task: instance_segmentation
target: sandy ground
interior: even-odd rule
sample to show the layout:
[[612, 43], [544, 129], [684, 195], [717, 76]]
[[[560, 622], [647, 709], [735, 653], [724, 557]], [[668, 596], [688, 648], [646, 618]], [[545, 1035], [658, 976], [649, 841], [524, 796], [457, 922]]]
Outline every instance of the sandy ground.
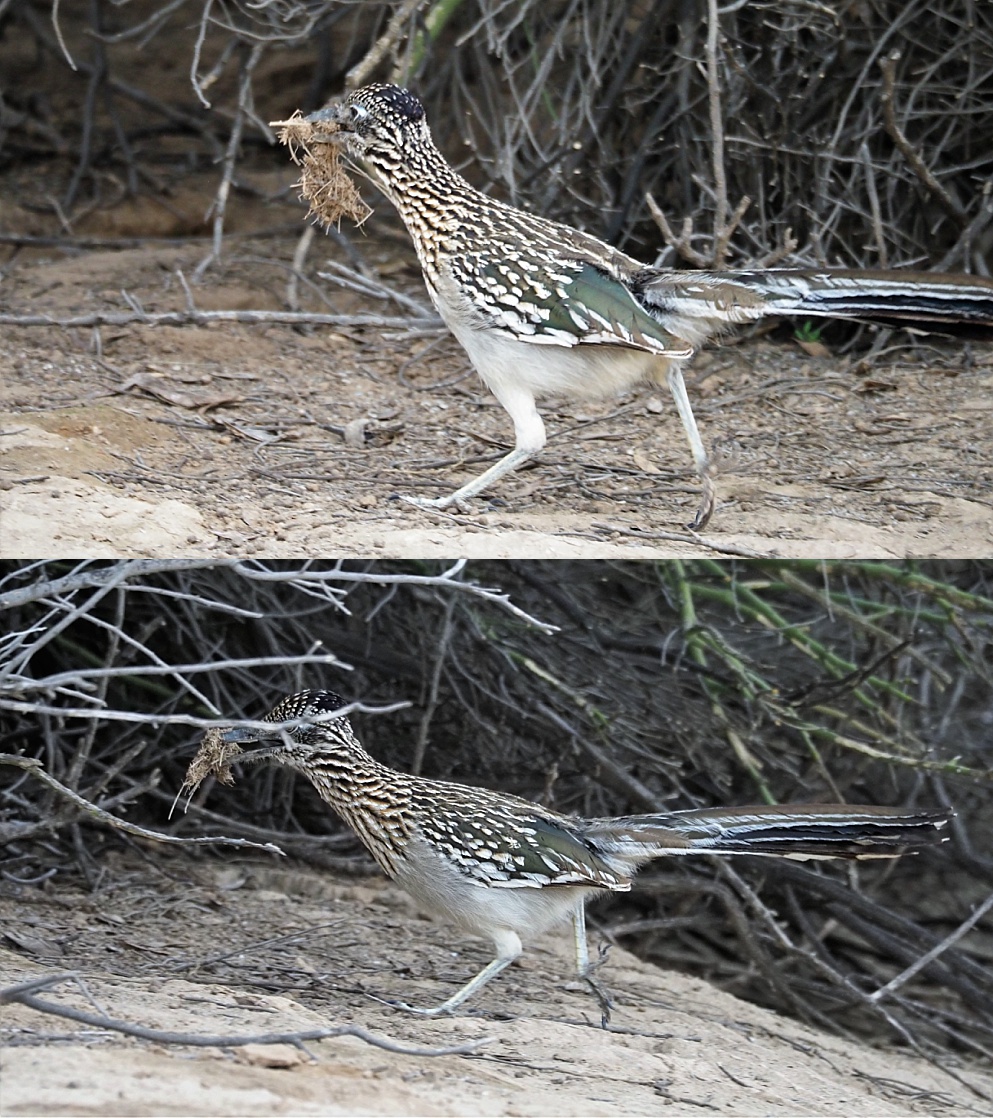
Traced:
[[593, 999], [572, 977], [568, 932], [544, 938], [480, 995], [465, 1016], [422, 1020], [374, 1001], [375, 995], [429, 1005], [442, 999], [487, 959], [486, 949], [418, 916], [400, 891], [379, 880], [341, 881], [326, 874], [250, 862], [194, 861], [149, 849], [145, 860], [112, 861], [97, 894], [63, 888], [4, 885], [0, 903], [0, 983], [5, 986], [39, 975], [78, 971], [87, 993], [70, 982], [39, 996], [153, 1028], [205, 1034], [260, 1034], [354, 1023], [406, 1045], [438, 1047], [483, 1040], [473, 1054], [432, 1057], [392, 1054], [353, 1038], [325, 1039], [305, 1047], [196, 1048], [128, 1039], [17, 1005], [3, 1007], [2, 1112], [9, 1115], [282, 1114], [409, 1114], [562, 1115], [603, 1114], [854, 1115], [989, 1114], [993, 1077], [971, 1066], [940, 1068], [919, 1058], [823, 1034], [713, 989], [700, 981], [655, 969], [615, 948], [601, 973], [617, 1002], [610, 1027], [603, 1031]]
[[[512, 436], [507, 418], [445, 333], [391, 328], [295, 328], [212, 323], [206, 326], [69, 328], [0, 326], [0, 555], [144, 555], [311, 554], [355, 556], [626, 557], [703, 553], [846, 557], [974, 556], [993, 552], [993, 344], [933, 341], [882, 355], [869, 370], [844, 355], [808, 356], [786, 333], [703, 352], [691, 368], [687, 382], [704, 436], [721, 465], [718, 511], [703, 538], [686, 533], [698, 492], [679, 422], [667, 394], [648, 389], [615, 400], [545, 407], [550, 442], [538, 461], [474, 501], [470, 512], [424, 512], [397, 499], [401, 494], [437, 495], [455, 488], [505, 452]], [[187, 299], [178, 275], [192, 276], [205, 245], [159, 241], [142, 246], [75, 252], [32, 247], [9, 255], [3, 271], [4, 312], [61, 315], [127, 310], [122, 292], [150, 312], [181, 309]], [[190, 288], [199, 309], [285, 309], [285, 273], [296, 242], [291, 221], [287, 233], [259, 241], [231, 239], [231, 257]], [[363, 256], [387, 283], [423, 298], [413, 252], [383, 206], [371, 220], [385, 239], [360, 238]], [[329, 293], [330, 307], [311, 297], [303, 309], [397, 315], [398, 307], [325, 284], [315, 274], [343, 250], [322, 236], [311, 251], [306, 273]]]

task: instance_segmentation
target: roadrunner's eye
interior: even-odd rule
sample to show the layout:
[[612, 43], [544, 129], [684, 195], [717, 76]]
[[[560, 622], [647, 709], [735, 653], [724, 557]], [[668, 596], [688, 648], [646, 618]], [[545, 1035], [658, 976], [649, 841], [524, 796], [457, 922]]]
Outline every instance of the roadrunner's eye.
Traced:
[[357, 104], [352, 104], [349, 108], [350, 123], [361, 123], [369, 117], [369, 110], [364, 106]]

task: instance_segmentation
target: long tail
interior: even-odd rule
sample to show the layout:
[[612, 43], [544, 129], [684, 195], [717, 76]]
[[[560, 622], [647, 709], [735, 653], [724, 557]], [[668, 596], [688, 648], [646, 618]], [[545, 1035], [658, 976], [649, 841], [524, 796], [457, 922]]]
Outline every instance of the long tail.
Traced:
[[642, 302], [661, 321], [671, 316], [669, 328], [678, 334], [678, 318], [705, 319], [713, 328], [719, 323], [741, 323], [772, 315], [800, 315], [841, 318], [883, 318], [993, 326], [993, 279], [980, 276], [893, 270], [771, 270], [714, 272], [645, 270], [636, 282]]
[[861, 859], [897, 856], [907, 851], [946, 841], [948, 835], [941, 833], [951, 816], [946, 812], [902, 813], [895, 809], [838, 805], [795, 805], [782, 807], [752, 807], [688, 810], [663, 814], [591, 820], [586, 835], [606, 854], [637, 865], [656, 857], [697, 853], [765, 855], [796, 859], [827, 858]]

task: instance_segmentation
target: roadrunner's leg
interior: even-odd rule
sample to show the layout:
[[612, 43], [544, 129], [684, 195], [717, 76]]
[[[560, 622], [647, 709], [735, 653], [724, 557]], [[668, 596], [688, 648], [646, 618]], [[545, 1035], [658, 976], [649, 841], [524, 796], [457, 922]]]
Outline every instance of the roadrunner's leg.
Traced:
[[434, 1016], [453, 1011], [465, 1001], [472, 996], [522, 954], [523, 948], [519, 935], [508, 929], [494, 929], [491, 933], [497, 952], [496, 957], [458, 991], [444, 1002], [437, 1006], [424, 1008], [412, 1006], [404, 1002], [392, 1001], [387, 1002], [390, 1006], [425, 1016]]
[[503, 383], [491, 384], [489, 386], [512, 419], [515, 433], [515, 448], [475, 478], [450, 495], [432, 499], [417, 497], [403, 497], [405, 501], [423, 508], [445, 508], [453, 504], [461, 505], [506, 474], [515, 470], [544, 448], [546, 440], [544, 424], [536, 408], [534, 395], [526, 388], [519, 385]]
[[714, 510], [716, 492], [712, 466], [702, 442], [687, 394], [680, 366], [673, 361], [667, 371], [667, 382], [689, 442], [696, 468], [703, 484], [703, 490], [698, 508], [693, 521], [689, 526], [693, 530], [702, 530], [708, 522]]
[[599, 1004], [601, 1011], [601, 1024], [606, 1029], [613, 1006], [606, 988], [594, 975], [606, 957], [602, 955], [595, 964], [590, 962], [585, 921], [585, 907], [581, 905], [573, 914], [573, 923], [577, 970], [581, 979], [589, 985]]

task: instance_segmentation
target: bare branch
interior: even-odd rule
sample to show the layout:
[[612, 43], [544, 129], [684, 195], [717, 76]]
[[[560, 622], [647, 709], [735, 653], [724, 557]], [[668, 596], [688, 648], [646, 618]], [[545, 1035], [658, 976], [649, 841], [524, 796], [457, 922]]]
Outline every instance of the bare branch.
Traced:
[[82, 563], [79, 570], [57, 579], [46, 579], [0, 595], [0, 610], [10, 609], [39, 599], [70, 594], [80, 589], [102, 587], [132, 578], [143, 577], [162, 572], [176, 572], [233, 565], [235, 561], [203, 559], [142, 559], [138, 560], [123, 560], [110, 566], [94, 568], [87, 563]]
[[[715, 198], [714, 232], [716, 240], [713, 256], [714, 267], [720, 267], [724, 261], [724, 252], [717, 251], [727, 225], [728, 201], [727, 183], [724, 162], [724, 129], [717, 53], [720, 34], [720, 22], [717, 0], [708, 0], [706, 52], [708, 98], [710, 121], [712, 164]], [[726, 252], [726, 239], [722, 246]]]
[[895, 67], [901, 56], [898, 50], [884, 59], [880, 59], [878, 64], [883, 76], [884, 86], [882, 97], [884, 116], [887, 131], [907, 160], [914, 172], [923, 184], [957, 222], [964, 225], [968, 222], [968, 216], [932, 173], [908, 139], [897, 122], [895, 110]]
[[336, 315], [302, 312], [249, 310], [231, 311], [208, 311], [192, 309], [154, 313], [134, 309], [129, 312], [92, 312], [87, 314], [64, 317], [26, 314], [0, 314], [0, 325], [27, 326], [92, 327], [106, 325], [130, 325], [173, 326], [204, 325], [214, 322], [228, 322], [248, 324], [315, 325], [385, 328], [443, 329], [440, 319], [371, 315]]
[[[127, 822], [102, 809], [60, 782], [50, 775], [38, 759], [0, 753], [0, 765], [16, 767], [25, 771], [48, 786], [62, 798], [73, 804], [79, 811], [60, 819], [46, 818], [42, 825], [47, 830], [53, 830], [85, 817], [133, 836], [176, 845], [223, 845], [259, 849], [282, 856], [284, 852], [276, 845], [269, 843], [258, 843], [247, 839], [218, 836], [181, 837], [150, 830]], [[24, 836], [24, 827], [8, 825], [0, 828], [2, 841]]]
[[397, 48], [415, 14], [426, 5], [427, 0], [404, 0], [395, 11], [383, 33], [361, 59], [346, 73], [345, 84], [346, 89], [353, 89], [365, 83], [371, 76], [377, 67], [390, 55], [396, 55]]
[[468, 1054], [491, 1042], [493, 1038], [487, 1037], [443, 1047], [411, 1046], [370, 1032], [360, 1026], [344, 1025], [316, 1029], [245, 1035], [208, 1035], [183, 1033], [154, 1029], [50, 1002], [34, 996], [36, 991], [47, 989], [67, 981], [79, 981], [79, 974], [71, 972], [32, 979], [0, 990], [0, 1004], [22, 1004], [39, 1012], [69, 1019], [95, 1028], [106, 1029], [161, 1044], [201, 1047], [239, 1047], [251, 1044], [289, 1044], [299, 1047], [307, 1043], [340, 1036], [351, 1036], [371, 1045], [394, 1053], [422, 1057]]
[[915, 960], [911, 965], [884, 985], [867, 997], [869, 1001], [875, 1003], [885, 997], [889, 996], [936, 960], [973, 928], [986, 913], [993, 909], [993, 894], [990, 894], [983, 903], [976, 908], [973, 913], [952, 932], [927, 952]]
[[667, 244], [681, 256], [689, 262], [700, 268], [706, 268], [710, 262], [708, 257], [694, 249], [691, 244], [691, 239], [693, 231], [693, 224], [691, 216], [684, 218], [681, 233], [677, 236], [672, 229], [667, 219], [651, 193], [646, 193], [645, 200], [653, 219], [658, 226]]

